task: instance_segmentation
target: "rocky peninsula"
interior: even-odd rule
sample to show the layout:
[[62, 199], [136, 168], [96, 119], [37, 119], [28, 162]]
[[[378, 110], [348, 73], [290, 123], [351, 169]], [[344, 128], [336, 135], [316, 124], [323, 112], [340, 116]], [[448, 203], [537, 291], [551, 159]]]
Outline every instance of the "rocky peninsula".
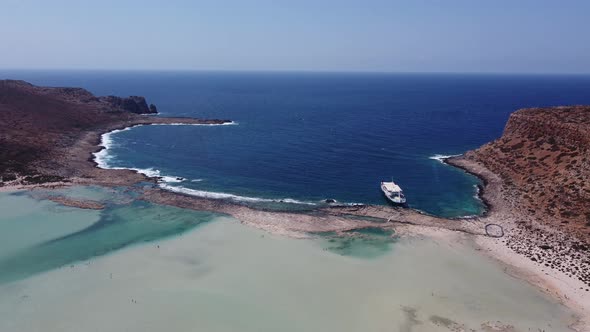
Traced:
[[[485, 184], [480, 196], [489, 207], [484, 216], [465, 219], [446, 219], [424, 214], [419, 211], [383, 206], [341, 206], [327, 205], [299, 212], [270, 210], [218, 200], [194, 197], [165, 190], [157, 186], [143, 187], [140, 199], [191, 209], [226, 213], [235, 217], [243, 223], [269, 231], [295, 237], [303, 237], [315, 232], [334, 232], [342, 234], [350, 230], [368, 227], [394, 228], [397, 234], [440, 236], [444, 234], [463, 241], [475, 241], [479, 247], [506, 265], [509, 271], [537, 285], [581, 313], [580, 329], [587, 327], [590, 307], [590, 107], [576, 106], [519, 110], [511, 116], [502, 137], [462, 156], [446, 159], [448, 164], [461, 168], [481, 178]], [[159, 181], [130, 170], [99, 169], [94, 161], [93, 153], [100, 151], [101, 135], [110, 131], [137, 125], [164, 124], [225, 124], [231, 120], [158, 117], [156, 105], [148, 105], [143, 97], [96, 97], [85, 89], [38, 87], [22, 81], [0, 80], [0, 188], [7, 189], [76, 185], [131, 186], [140, 182], [155, 182]], [[66, 205], [97, 209], [102, 207], [89, 201], [75, 202], [60, 198], [52, 199]]]
[[137, 96], [125, 98], [112, 96], [97, 97], [85, 89], [78, 88], [38, 87], [23, 81], [9, 80], [1, 80], [0, 85], [0, 186], [10, 184], [19, 184], [23, 185], [71, 182], [81, 183], [130, 184], [146, 180], [144, 176], [131, 171], [119, 170], [103, 170], [96, 168], [92, 158], [92, 153], [99, 151], [101, 136], [105, 132], [137, 125], [164, 124], [224, 124], [230, 120], [210, 120], [186, 118], [171, 118], [152, 116], [158, 111], [155, 105], [148, 106], [145, 98]]

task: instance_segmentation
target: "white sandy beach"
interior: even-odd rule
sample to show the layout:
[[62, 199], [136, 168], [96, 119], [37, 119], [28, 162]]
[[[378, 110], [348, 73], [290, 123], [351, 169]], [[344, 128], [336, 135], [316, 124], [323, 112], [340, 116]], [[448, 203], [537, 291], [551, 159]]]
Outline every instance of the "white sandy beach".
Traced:
[[526, 280], [535, 286], [576, 311], [577, 311], [579, 316], [584, 317], [574, 327], [580, 331], [586, 331], [590, 330], [590, 321], [587, 320], [590, 315], [590, 292], [585, 290], [589, 287], [579, 280], [568, 276], [564, 273], [555, 269], [551, 269], [533, 261], [526, 257], [515, 253], [498, 239], [486, 237], [477, 237], [476, 242], [486, 253], [492, 257], [497, 259], [507, 266], [506, 271], [518, 278]]

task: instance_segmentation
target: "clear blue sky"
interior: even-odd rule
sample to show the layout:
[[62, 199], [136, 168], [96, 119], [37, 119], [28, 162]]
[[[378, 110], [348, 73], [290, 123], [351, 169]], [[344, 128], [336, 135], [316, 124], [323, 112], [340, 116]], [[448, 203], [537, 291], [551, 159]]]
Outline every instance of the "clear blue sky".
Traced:
[[70, 0], [0, 0], [0, 68], [123, 69], [285, 70], [427, 72], [521, 72], [544, 73], [590, 73], [590, 0], [442, 0], [438, 1], [410, 0], [405, 1], [387, 0], [274, 0], [227, 1], [149, 0]]

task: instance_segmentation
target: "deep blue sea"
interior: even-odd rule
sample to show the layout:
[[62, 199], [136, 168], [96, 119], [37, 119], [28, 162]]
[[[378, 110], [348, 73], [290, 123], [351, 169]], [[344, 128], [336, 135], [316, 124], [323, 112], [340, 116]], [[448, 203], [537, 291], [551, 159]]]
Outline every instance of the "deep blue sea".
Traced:
[[110, 166], [142, 169], [185, 180], [167, 185], [190, 189], [193, 194], [223, 197], [252, 201], [257, 199], [282, 200], [289, 199], [317, 204], [328, 197], [343, 202], [387, 204], [379, 189], [379, 181], [393, 179], [404, 188], [410, 206], [434, 214], [453, 217], [481, 213], [483, 206], [475, 196], [477, 179], [431, 158], [437, 155], [459, 154], [500, 136], [509, 114], [519, 108], [571, 104], [590, 104], [590, 76], [524, 75], [315, 73], [195, 72], [94, 72], [70, 71], [0, 71], [0, 78], [22, 79], [41, 85], [83, 87], [98, 95], [141, 95], [157, 105], [162, 116], [182, 116], [230, 119], [238, 124], [229, 126], [143, 126], [113, 134], [106, 162]]

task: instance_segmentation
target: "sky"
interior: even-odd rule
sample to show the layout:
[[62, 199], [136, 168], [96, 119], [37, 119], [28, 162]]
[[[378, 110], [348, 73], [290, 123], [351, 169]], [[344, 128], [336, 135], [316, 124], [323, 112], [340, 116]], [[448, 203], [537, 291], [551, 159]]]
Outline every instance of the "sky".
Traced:
[[582, 0], [429, 0], [362, 0], [252, 0], [248, 1], [128, 0], [51, 0], [0, 0], [0, 69], [101, 69], [124, 70], [250, 70], [291, 71], [437, 72], [548, 73], [590, 73], [590, 1]]

